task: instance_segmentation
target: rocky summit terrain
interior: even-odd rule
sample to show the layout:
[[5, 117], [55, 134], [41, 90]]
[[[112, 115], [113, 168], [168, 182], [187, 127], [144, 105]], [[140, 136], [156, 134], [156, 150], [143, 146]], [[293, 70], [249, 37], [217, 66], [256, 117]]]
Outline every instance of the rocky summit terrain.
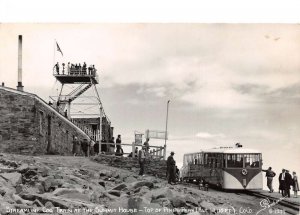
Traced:
[[250, 208], [259, 207], [259, 202], [252, 199], [235, 194], [210, 191], [205, 191], [181, 185], [170, 185], [163, 179], [153, 176], [138, 176], [138, 169], [134, 168], [130, 171], [101, 164], [94, 158], [63, 156], [29, 156], [5, 154], [0, 154], [0, 214], [114, 214], [189, 214], [189, 215], [218, 213], [221, 214], [236, 214], [240, 208], [249, 212]]

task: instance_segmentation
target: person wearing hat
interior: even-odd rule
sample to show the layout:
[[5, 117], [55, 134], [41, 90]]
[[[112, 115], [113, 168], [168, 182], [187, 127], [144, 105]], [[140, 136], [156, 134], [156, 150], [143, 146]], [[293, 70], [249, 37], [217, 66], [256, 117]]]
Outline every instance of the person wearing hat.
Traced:
[[290, 187], [292, 184], [292, 177], [290, 173], [289, 174], [289, 170], [286, 170], [285, 177], [285, 197], [286, 195], [289, 199], [290, 197]]
[[282, 169], [282, 171], [279, 175], [279, 192], [281, 192], [282, 196], [285, 196], [285, 169]]
[[176, 183], [175, 178], [176, 167], [176, 163], [173, 157], [175, 153], [172, 151], [170, 154], [170, 155], [167, 160], [167, 175], [168, 183], [170, 184], [174, 183], [174, 184]]
[[143, 145], [141, 150], [139, 150], [138, 158], [139, 160], [140, 168], [139, 175], [144, 176], [144, 169], [146, 157], [146, 147], [144, 146]]

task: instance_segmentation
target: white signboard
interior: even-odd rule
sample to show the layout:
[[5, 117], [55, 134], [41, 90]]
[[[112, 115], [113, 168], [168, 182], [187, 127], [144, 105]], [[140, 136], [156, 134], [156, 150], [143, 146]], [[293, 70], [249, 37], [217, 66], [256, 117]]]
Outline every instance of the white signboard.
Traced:
[[146, 138], [161, 139], [166, 139], [164, 138], [168, 139], [168, 134], [164, 131], [150, 130], [146, 130], [145, 135], [147, 136], [145, 136]]
[[139, 133], [135, 133], [135, 144], [138, 145], [142, 145], [142, 138], [143, 134]]

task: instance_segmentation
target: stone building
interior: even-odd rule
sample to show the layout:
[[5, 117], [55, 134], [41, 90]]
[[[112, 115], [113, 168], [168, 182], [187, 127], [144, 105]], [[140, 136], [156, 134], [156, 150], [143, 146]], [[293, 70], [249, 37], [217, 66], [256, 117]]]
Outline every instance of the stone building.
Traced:
[[35, 155], [40, 154], [51, 154], [72, 155], [72, 142], [75, 136], [78, 137], [79, 141], [86, 139], [90, 142], [90, 138], [86, 133], [38, 96], [30, 93], [19, 91], [8, 87], [0, 86], [0, 152], [24, 154], [31, 154]]

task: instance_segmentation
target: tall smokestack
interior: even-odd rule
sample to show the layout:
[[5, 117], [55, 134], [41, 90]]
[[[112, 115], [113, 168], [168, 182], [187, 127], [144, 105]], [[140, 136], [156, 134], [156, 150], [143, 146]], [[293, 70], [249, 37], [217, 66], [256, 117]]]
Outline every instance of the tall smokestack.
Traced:
[[22, 80], [22, 35], [19, 35], [18, 40], [18, 83], [17, 90], [22, 91], [23, 91]]

